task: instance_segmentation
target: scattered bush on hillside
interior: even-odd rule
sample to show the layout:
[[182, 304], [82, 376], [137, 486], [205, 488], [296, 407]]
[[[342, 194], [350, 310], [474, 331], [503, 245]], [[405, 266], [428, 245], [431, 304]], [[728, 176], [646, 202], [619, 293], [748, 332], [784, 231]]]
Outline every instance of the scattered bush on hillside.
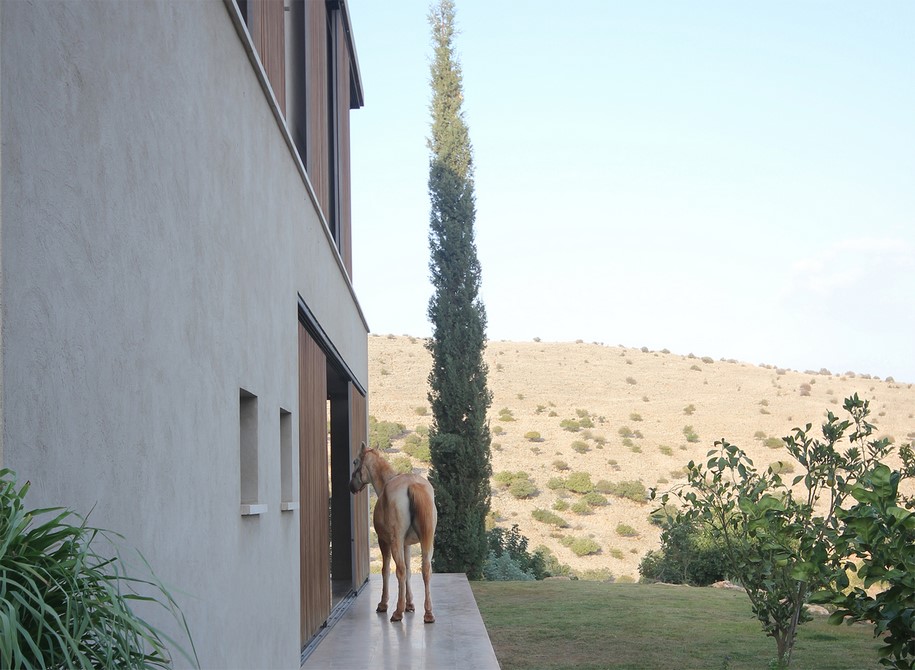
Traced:
[[691, 443], [695, 443], [699, 442], [699, 436], [695, 432], [691, 425], [686, 425], [683, 429], [683, 433], [685, 437], [687, 442]]
[[619, 535], [623, 537], [636, 537], [639, 535], [637, 530], [631, 526], [627, 524], [623, 523], [619, 523], [616, 527], [615, 532]]
[[694, 364], [690, 366], [690, 370], [695, 371], [701, 371], [701, 367], [695, 364]]
[[570, 505], [566, 500], [561, 499], [557, 499], [552, 506], [552, 509], [559, 512], [568, 510]]
[[638, 413], [632, 412], [634, 413], [630, 413], [629, 417], [631, 421], [636, 422], [640, 422], [643, 420], [642, 416]]
[[577, 440], [572, 443], [571, 448], [578, 453], [583, 454], [591, 450], [586, 442], [579, 440]]
[[793, 463], [786, 461], [774, 461], [769, 466], [769, 470], [774, 474], [781, 475], [794, 473], [795, 469]]
[[411, 459], [405, 455], [397, 455], [389, 458], [389, 464], [391, 465], [395, 472], [402, 474], [408, 474], [412, 472], [413, 466]]
[[532, 480], [526, 478], [524, 479], [516, 479], [512, 481], [509, 487], [509, 491], [514, 498], [521, 499], [526, 499], [535, 496], [538, 492], [536, 486]]
[[524, 438], [532, 442], [542, 442], [543, 440], [540, 433], [536, 431], [529, 431], [524, 434]]
[[696, 410], [695, 406], [692, 404], [688, 404], [683, 410], [684, 414], [688, 415], [692, 415]]
[[619, 436], [623, 438], [630, 438], [634, 436], [633, 431], [627, 426], [622, 426], [617, 431]]
[[563, 460], [558, 459], [554, 460], [552, 464], [554, 469], [560, 471], [565, 471], [569, 469], [569, 465]]
[[601, 549], [600, 545], [595, 541], [589, 538], [576, 538], [571, 536], [567, 536], [561, 539], [561, 543], [567, 547], [580, 557], [599, 553]]
[[779, 449], [784, 446], [784, 442], [781, 438], [775, 437], [768, 437], [762, 442], [765, 446], [771, 449]]
[[592, 491], [582, 496], [581, 500], [587, 504], [593, 507], [605, 506], [609, 504], [609, 502], [606, 497], [596, 491]]
[[661, 453], [666, 456], [673, 456], [673, 450], [670, 446], [666, 445], [658, 445], [658, 448]]
[[584, 500], [579, 500], [571, 505], [570, 509], [573, 513], [584, 516], [585, 515], [589, 515], [593, 513], [591, 506]]
[[516, 420], [513, 414], [513, 411], [508, 408], [502, 408], [499, 413], [499, 420], [505, 422], [512, 422]]
[[428, 413], [428, 407], [426, 406], [418, 406], [414, 408], [414, 413], [417, 415], [422, 416], [426, 416]]
[[380, 451], [385, 451], [391, 448], [393, 440], [402, 436], [406, 429], [404, 424], [386, 421], [378, 421], [374, 416], [369, 415], [369, 446]]
[[562, 490], [566, 489], [566, 480], [561, 477], [553, 477], [548, 480], [547, 484], [547, 488], [554, 490]]
[[531, 516], [537, 521], [560, 528], [565, 528], [569, 527], [569, 523], [560, 516], [548, 510], [538, 508], [531, 512]]
[[403, 452], [416, 459], [425, 463], [431, 462], [431, 457], [430, 448], [428, 442], [428, 436], [424, 437], [417, 433], [410, 433], [404, 440]]
[[586, 494], [593, 490], [594, 487], [589, 474], [586, 472], [577, 471], [572, 473], [566, 478], [564, 488], [579, 494]]
[[761, 430], [757, 430], [754, 434], [754, 439], [758, 441], [764, 440], [767, 438], [767, 434], [763, 431]]
[[626, 383], [630, 385], [635, 385], [637, 382], [633, 377], [629, 376], [630, 377], [626, 377]]
[[641, 481], [623, 481], [615, 483], [604, 480], [600, 480], [595, 488], [600, 492], [631, 500], [640, 503], [646, 503], [648, 496], [648, 491]]
[[535, 414], [539, 415], [543, 413], [546, 409], [546, 405], [538, 404], [535, 410]]
[[799, 387], [799, 394], [802, 396], [810, 396], [812, 388], [809, 383], [802, 383]]
[[582, 426], [578, 420], [570, 419], [565, 419], [560, 422], [560, 426], [566, 431], [571, 432], [578, 432]]

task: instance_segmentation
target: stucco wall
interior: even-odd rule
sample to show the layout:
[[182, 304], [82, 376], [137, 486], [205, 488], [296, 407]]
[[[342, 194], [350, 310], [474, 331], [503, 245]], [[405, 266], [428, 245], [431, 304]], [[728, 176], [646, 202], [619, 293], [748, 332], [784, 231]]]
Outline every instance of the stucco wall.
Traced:
[[[2, 242], [2, 404], [4, 463], [32, 482], [33, 505], [67, 505], [84, 512], [93, 507], [92, 523], [120, 531], [142, 551], [162, 579], [178, 591], [204, 667], [298, 667], [298, 512], [280, 512], [280, 408], [297, 413], [297, 294], [301, 294], [362, 385], [367, 383], [366, 329], [222, 0], [189, 2], [2, 2], [1, 9]], [[254, 519], [239, 516], [239, 388], [257, 395], [261, 498], [269, 512]]]

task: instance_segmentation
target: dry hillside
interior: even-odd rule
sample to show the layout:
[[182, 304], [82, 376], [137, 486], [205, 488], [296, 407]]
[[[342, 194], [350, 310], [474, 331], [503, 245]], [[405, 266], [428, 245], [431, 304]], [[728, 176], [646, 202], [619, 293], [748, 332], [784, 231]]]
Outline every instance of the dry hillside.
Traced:
[[[690, 459], [703, 459], [715, 440], [723, 437], [745, 449], [758, 466], [785, 458], [783, 449], [769, 448], [761, 435], [779, 437], [789, 434], [795, 426], [821, 422], [828, 409], [843, 417], [842, 398], [855, 393], [871, 401], [872, 419], [881, 433], [903, 443], [915, 438], [915, 389], [912, 385], [836, 371], [802, 372], [696, 356], [596, 344], [491, 341], [486, 352], [493, 403], [490, 413], [493, 442], [493, 473], [527, 471], [538, 493], [521, 500], [494, 481], [492, 507], [500, 526], [518, 524], [533, 548], [543, 544], [577, 572], [608, 571], [615, 576], [637, 579], [639, 558], [659, 543], [659, 530], [647, 521], [651, 505], [608, 495], [609, 505], [593, 507], [591, 514], [581, 515], [568, 508], [556, 512], [571, 524], [562, 531], [532, 518], [532, 510], [575, 504], [580, 496], [548, 488], [549, 479], [586, 471], [594, 482], [640, 481], [647, 487], [669, 488], [676, 485], [683, 467]], [[400, 422], [410, 431], [431, 421], [427, 398], [427, 380], [431, 359], [419, 338], [372, 335], [369, 339], [370, 414], [380, 421]], [[561, 543], [562, 536], [589, 537], [602, 547], [598, 554], [579, 557]], [[560, 425], [563, 420], [579, 420], [585, 415], [594, 425], [572, 433]], [[624, 538], [617, 530], [620, 523], [634, 528], [638, 536]], [[689, 425], [699, 440], [690, 443], [683, 431]], [[542, 440], [534, 442], [524, 437], [529, 431], [538, 431]], [[514, 420], [504, 421], [502, 410], [509, 410]], [[558, 470], [556, 461], [563, 461], [569, 469]], [[403, 445], [403, 437], [393, 443], [396, 450]]]

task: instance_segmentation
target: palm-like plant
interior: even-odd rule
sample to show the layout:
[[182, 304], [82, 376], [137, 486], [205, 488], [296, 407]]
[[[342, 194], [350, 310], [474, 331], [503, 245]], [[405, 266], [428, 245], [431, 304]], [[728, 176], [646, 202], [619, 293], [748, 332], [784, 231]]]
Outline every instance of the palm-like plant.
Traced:
[[[185, 620], [175, 601], [151, 570], [145, 579], [127, 575], [117, 545], [124, 538], [116, 533], [89, 526], [85, 518], [65, 508], [26, 509], [24, 498], [29, 488], [28, 482], [17, 490], [15, 473], [4, 468], [0, 473], [0, 668], [159, 668], [171, 666], [171, 655], [166, 643], [176, 648], [192, 663], [198, 665], [192, 640]], [[178, 643], [133, 612], [130, 605], [139, 601], [157, 603], [177, 618], [187, 635], [192, 655], [188, 654]], [[102, 542], [112, 549], [114, 557], [104, 556], [95, 549]]]

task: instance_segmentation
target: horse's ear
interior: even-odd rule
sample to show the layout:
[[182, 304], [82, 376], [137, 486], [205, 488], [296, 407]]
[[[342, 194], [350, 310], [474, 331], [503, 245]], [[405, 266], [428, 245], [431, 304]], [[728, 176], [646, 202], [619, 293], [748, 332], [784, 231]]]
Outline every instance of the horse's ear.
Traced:
[[360, 457], [364, 455], [366, 451], [366, 444], [363, 440], [361, 443], [360, 453]]

